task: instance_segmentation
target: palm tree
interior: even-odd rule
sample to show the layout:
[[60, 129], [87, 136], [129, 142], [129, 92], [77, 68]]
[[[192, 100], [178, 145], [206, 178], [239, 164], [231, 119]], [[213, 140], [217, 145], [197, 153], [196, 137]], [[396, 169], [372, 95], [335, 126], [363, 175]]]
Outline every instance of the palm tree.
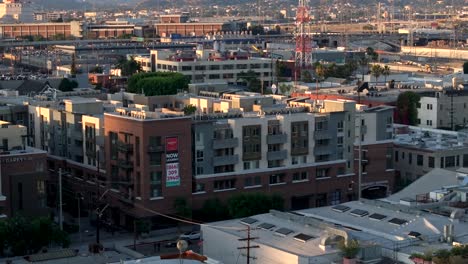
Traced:
[[382, 74], [385, 78], [385, 82], [386, 84], [387, 77], [390, 75], [391, 71], [389, 66], [387, 65], [385, 65], [382, 70]]
[[377, 82], [379, 77], [381, 76], [383, 69], [379, 64], [374, 64], [373, 66], [372, 64], [371, 71], [371, 75], [375, 77], [376, 81], [377, 84]]
[[[368, 69], [368, 67], [369, 61], [367, 57], [362, 57], [359, 61], [359, 65], [361, 66], [362, 76], [362, 81], [364, 81], [364, 77], [365, 73], [363, 67], [367, 67], [365, 68]], [[366, 71], [367, 74], [367, 70]]]

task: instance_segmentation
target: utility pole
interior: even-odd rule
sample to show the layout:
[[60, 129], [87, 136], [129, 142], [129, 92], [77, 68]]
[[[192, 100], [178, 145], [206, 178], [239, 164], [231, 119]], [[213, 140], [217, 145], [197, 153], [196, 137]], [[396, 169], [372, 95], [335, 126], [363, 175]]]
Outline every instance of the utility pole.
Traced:
[[100, 153], [98, 149], [97, 154], [97, 172], [96, 177], [97, 195], [97, 199], [96, 218], [96, 243], [98, 247], [100, 243], [100, 219], [101, 215], [100, 208], [100, 185], [99, 181], [100, 165], [100, 159], [99, 155]]
[[63, 230], [63, 210], [62, 193], [62, 170], [63, 169], [59, 168], [59, 204], [59, 222], [60, 230], [64, 231]]
[[238, 240], [241, 241], [245, 241], [247, 242], [247, 246], [245, 247], [238, 247], [239, 250], [244, 249], [248, 250], [247, 251], [246, 258], [247, 256], [247, 264], [250, 264], [250, 260], [252, 259], [256, 259], [256, 257], [251, 257], [250, 254], [250, 249], [255, 248], [259, 248], [259, 246], [258, 245], [252, 246], [250, 245], [250, 241], [253, 240], [258, 239], [258, 237], [251, 237], [251, 228], [252, 227], [248, 226], [247, 233], [247, 238], [242, 238]]

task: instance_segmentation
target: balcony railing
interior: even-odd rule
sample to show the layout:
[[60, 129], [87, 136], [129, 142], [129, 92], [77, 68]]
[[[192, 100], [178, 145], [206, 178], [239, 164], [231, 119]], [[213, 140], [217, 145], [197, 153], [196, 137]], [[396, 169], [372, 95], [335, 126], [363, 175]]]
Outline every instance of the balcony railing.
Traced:
[[314, 131], [314, 139], [318, 140], [323, 139], [331, 139], [332, 137], [332, 136], [329, 130], [321, 130], [319, 131]]
[[133, 167], [133, 163], [132, 161], [124, 160], [119, 160], [118, 163], [119, 163], [118, 166], [123, 169], [132, 169]]
[[231, 155], [227, 156], [223, 156], [213, 157], [213, 166], [222, 166], [226, 165], [237, 164], [239, 161], [239, 156], [237, 155]]
[[271, 161], [272, 160], [283, 160], [287, 158], [287, 151], [285, 150], [281, 150], [277, 151], [271, 151], [267, 152], [267, 160]]
[[118, 142], [118, 150], [121, 152], [133, 152], [133, 145], [128, 143], [120, 142]]
[[238, 147], [239, 143], [239, 142], [238, 138], [229, 138], [227, 139], [221, 139], [213, 140], [213, 149], [221, 149], [230, 148], [234, 148]]
[[147, 152], [151, 153], [164, 152], [164, 150], [165, 150], [163, 145], [149, 145], [147, 151]]
[[267, 144], [283, 144], [287, 142], [287, 135], [283, 133], [280, 134], [268, 135], [267, 136]]

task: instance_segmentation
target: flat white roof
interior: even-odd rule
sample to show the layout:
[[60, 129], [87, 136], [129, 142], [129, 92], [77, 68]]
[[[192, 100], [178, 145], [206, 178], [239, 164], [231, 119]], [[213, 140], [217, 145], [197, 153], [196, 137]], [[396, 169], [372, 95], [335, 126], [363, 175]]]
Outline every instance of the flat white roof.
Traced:
[[[321, 236], [325, 234], [325, 230], [317, 227], [307, 226], [301, 223], [285, 220], [268, 213], [248, 217], [257, 220], [250, 225], [252, 229], [252, 237], [258, 237], [254, 242], [259, 244], [263, 244], [292, 254], [304, 256], [318, 256], [323, 254], [336, 252], [336, 249], [321, 250], [319, 247]], [[247, 225], [240, 222], [244, 219], [236, 219], [213, 223], [211, 225], [220, 226], [224, 226], [244, 228], [247, 229]], [[230, 234], [239, 238], [245, 237], [246, 233], [238, 230], [222, 229], [217, 229]], [[293, 237], [300, 234], [304, 234], [312, 237], [311, 239], [303, 242]], [[281, 235], [275, 232], [279, 229], [288, 230], [293, 231], [286, 235]], [[262, 224], [269, 224], [274, 226], [268, 230], [261, 228]], [[213, 228], [211, 227], [201, 227], [204, 228]]]

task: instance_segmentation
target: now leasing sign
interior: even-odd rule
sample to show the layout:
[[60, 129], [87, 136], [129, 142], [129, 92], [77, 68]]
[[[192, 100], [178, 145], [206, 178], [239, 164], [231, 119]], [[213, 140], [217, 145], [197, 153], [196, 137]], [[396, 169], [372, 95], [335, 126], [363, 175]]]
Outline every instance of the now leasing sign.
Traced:
[[165, 142], [166, 144], [166, 187], [171, 187], [180, 186], [179, 162], [178, 143], [178, 137], [167, 137]]

